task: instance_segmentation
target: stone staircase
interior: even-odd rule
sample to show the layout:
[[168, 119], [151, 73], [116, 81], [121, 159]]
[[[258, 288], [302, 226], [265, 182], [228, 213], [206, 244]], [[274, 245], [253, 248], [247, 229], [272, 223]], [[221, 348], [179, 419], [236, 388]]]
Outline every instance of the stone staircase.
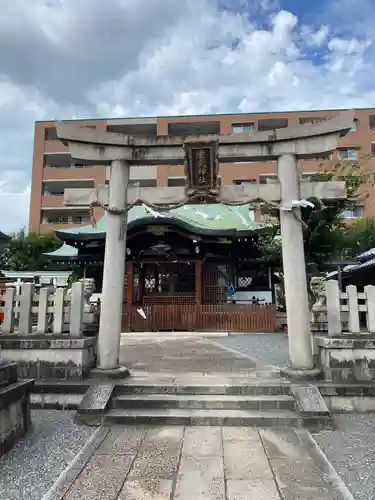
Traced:
[[108, 409], [104, 416], [104, 424], [110, 424], [171, 425], [214, 425], [278, 427], [300, 426], [300, 419], [295, 410], [295, 400], [290, 393], [290, 386], [281, 384], [258, 384], [251, 385], [242, 385], [226, 387], [204, 386], [192, 386], [188, 387], [147, 385], [141, 386], [126, 386], [116, 385]]
[[275, 378], [230, 379], [225, 383], [213, 379], [205, 382], [206, 376], [199, 381], [181, 383], [177, 381], [153, 381], [152, 377], [136, 381], [131, 378], [123, 381], [100, 381], [93, 383], [86, 393], [77, 411], [77, 421], [89, 425], [111, 424], [130, 425], [189, 425], [283, 427], [317, 427], [326, 426], [330, 421], [330, 414], [316, 386], [306, 385], [293, 385], [284, 380]]

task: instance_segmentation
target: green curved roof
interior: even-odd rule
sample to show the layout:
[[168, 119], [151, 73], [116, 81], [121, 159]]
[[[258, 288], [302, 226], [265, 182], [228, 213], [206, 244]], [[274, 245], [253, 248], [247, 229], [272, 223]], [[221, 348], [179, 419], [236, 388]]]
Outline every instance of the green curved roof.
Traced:
[[[191, 231], [196, 233], [222, 235], [243, 235], [258, 232], [263, 232], [268, 230], [269, 226], [253, 220], [253, 212], [249, 210], [250, 205], [234, 206], [230, 206], [219, 204], [201, 204], [199, 205], [187, 205], [167, 211], [160, 212], [141, 206], [136, 206], [130, 209], [128, 216], [128, 230], [144, 224], [156, 223], [165, 224], [174, 224], [182, 226]], [[96, 228], [90, 225], [76, 228], [57, 230], [55, 231], [58, 238], [64, 241], [75, 240], [84, 240], [105, 239], [107, 214], [97, 222]]]
[[7, 241], [11, 239], [12, 238], [8, 235], [0, 231], [0, 241]]
[[50, 257], [57, 259], [62, 258], [60, 259], [68, 258], [71, 260], [77, 258], [78, 254], [78, 249], [69, 245], [65, 243], [62, 246], [57, 249], [53, 251], [44, 253], [45, 256]]

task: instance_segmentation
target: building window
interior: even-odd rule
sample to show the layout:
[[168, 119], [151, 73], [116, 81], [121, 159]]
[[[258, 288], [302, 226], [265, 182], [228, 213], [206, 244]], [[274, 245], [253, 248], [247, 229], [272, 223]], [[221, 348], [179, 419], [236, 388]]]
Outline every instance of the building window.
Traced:
[[188, 121], [186, 122], [172, 122], [168, 124], [168, 135], [183, 135], [181, 136], [190, 135], [199, 135], [216, 134], [220, 134], [220, 121], [214, 121], [200, 122]]
[[168, 178], [168, 187], [186, 186], [186, 178], [184, 177], [171, 177], [173, 178]]
[[88, 211], [79, 211], [78, 213], [62, 214], [47, 213], [44, 211], [41, 215], [41, 224], [52, 224], [56, 225], [73, 224], [90, 224], [90, 217]]
[[322, 161], [331, 160], [332, 158], [332, 154], [330, 153], [324, 153], [320, 154], [315, 154], [305, 155], [302, 161], [311, 161], [309, 160], [316, 161]]
[[143, 188], [152, 187], [156, 187], [157, 185], [157, 180], [155, 179], [141, 179], [139, 180], [135, 179], [129, 181], [129, 187], [139, 187]]
[[357, 206], [350, 209], [346, 210], [343, 212], [342, 213], [343, 218], [348, 219], [353, 219], [363, 217], [364, 213], [364, 207], [362, 206]]
[[357, 119], [354, 119], [352, 125], [351, 130], [350, 128], [350, 132], [354, 132], [357, 131], [357, 127], [358, 121]]
[[312, 178], [314, 176], [318, 174], [318, 172], [306, 172], [301, 174], [303, 175], [301, 176], [303, 180], [307, 180]]
[[375, 157], [375, 143], [371, 143], [371, 147], [372, 157]]
[[233, 179], [233, 184], [238, 185], [252, 184], [256, 184], [256, 179], [246, 179], [244, 180], [238, 179], [234, 180]]
[[249, 134], [253, 132], [254, 124], [252, 123], [236, 123], [232, 124], [232, 133], [249, 133]]
[[46, 196], [63, 196], [64, 194], [64, 189], [60, 190], [52, 191], [47, 190], [49, 189], [44, 188], [43, 191], [43, 195]]
[[370, 128], [371, 130], [375, 129], [375, 115], [370, 115], [369, 118], [369, 122]]
[[45, 130], [45, 140], [58, 140], [56, 127], [47, 127]]
[[258, 131], [263, 131], [274, 130], [282, 128], [287, 128], [288, 126], [288, 119], [286, 118], [269, 118], [267, 119], [260, 119], [258, 122]]
[[68, 224], [69, 222], [69, 217], [67, 216], [59, 216], [61, 217], [55, 216], [50, 216], [43, 219], [43, 223], [52, 224]]
[[300, 124], [304, 124], [308, 123], [310, 124], [314, 123], [318, 123], [326, 121], [327, 118], [323, 116], [311, 116], [309, 117], [303, 117], [299, 118], [299, 122]]
[[339, 159], [345, 161], [352, 161], [357, 160], [358, 156], [358, 149], [350, 148], [346, 148], [344, 149], [339, 149]]
[[264, 174], [259, 176], [259, 180], [260, 184], [265, 184], [269, 181], [267, 180], [274, 181], [278, 179], [277, 174]]
[[88, 224], [90, 221], [90, 217], [89, 219], [88, 215], [82, 215], [78, 216], [73, 216], [72, 219], [72, 223], [75, 224]]

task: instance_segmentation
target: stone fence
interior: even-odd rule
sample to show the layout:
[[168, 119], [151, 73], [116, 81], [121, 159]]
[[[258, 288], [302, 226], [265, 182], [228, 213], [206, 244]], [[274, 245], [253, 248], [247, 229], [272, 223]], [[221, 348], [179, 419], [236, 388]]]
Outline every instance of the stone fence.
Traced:
[[65, 288], [57, 288], [52, 294], [49, 288], [42, 288], [36, 293], [34, 284], [30, 283], [21, 284], [21, 292], [18, 296], [14, 287], [7, 288], [5, 293], [1, 298], [4, 304], [0, 309], [3, 314], [3, 321], [0, 330], [0, 334], [7, 335], [15, 333], [19, 335], [38, 335], [50, 333], [58, 336], [64, 333], [68, 333], [72, 336], [82, 336], [84, 325], [84, 286], [82, 282], [77, 282], [72, 285], [71, 293], [67, 294]]
[[328, 330], [328, 336], [335, 336], [347, 333], [351, 334], [370, 333], [375, 333], [375, 286], [370, 285], [365, 287], [363, 293], [357, 292], [357, 287], [353, 285], [347, 286], [345, 292], [340, 292], [338, 280], [328, 280], [323, 288], [318, 292], [319, 300], [314, 304], [312, 309], [313, 317], [313, 326], [315, 330]]
[[58, 288], [52, 291], [48, 288], [41, 288], [37, 292], [33, 283], [23, 283], [19, 295], [13, 287], [7, 288], [5, 294], [0, 297], [0, 301], [4, 304], [0, 309], [2, 316], [2, 324], [0, 328], [0, 357], [3, 362], [16, 362], [19, 378], [48, 379], [82, 379], [95, 364], [96, 350], [97, 314], [91, 311], [87, 298], [90, 293], [86, 284], [80, 281], [73, 284], [69, 293], [63, 288]]
[[318, 293], [318, 299], [312, 309], [314, 320], [312, 325], [319, 331], [328, 330], [328, 335], [318, 335], [314, 338], [320, 366], [326, 381], [342, 384], [373, 384], [375, 380], [375, 286], [370, 285], [365, 287], [363, 293], [357, 291], [357, 287], [353, 285], [347, 286], [345, 292], [341, 292], [337, 280], [328, 280]]

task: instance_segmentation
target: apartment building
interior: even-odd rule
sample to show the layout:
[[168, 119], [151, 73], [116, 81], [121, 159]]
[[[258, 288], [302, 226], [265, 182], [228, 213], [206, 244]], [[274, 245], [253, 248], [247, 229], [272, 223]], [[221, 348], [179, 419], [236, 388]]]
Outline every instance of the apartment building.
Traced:
[[[36, 122], [35, 127], [29, 226], [30, 231], [40, 233], [68, 227], [84, 225], [89, 223], [89, 207], [64, 207], [63, 202], [64, 188], [94, 187], [98, 184], [108, 183], [110, 171], [108, 166], [77, 163], [71, 157], [67, 148], [57, 138], [54, 122]], [[340, 110], [322, 110], [316, 111], [204, 115], [198, 116], [180, 116], [90, 120], [78, 120], [78, 124], [119, 133], [157, 135], [177, 135], [247, 133], [277, 129], [323, 119], [337, 114]], [[375, 108], [356, 110], [352, 130], [346, 136], [341, 138], [338, 150], [330, 157], [313, 157], [299, 161], [299, 168], [303, 176], [309, 176], [324, 168], [327, 162], [338, 160], [353, 160], [363, 155], [370, 155], [369, 166], [375, 173]], [[220, 175], [224, 184], [260, 183], [267, 182], [267, 177], [276, 177], [276, 162], [255, 162], [220, 164]], [[142, 186], [175, 186], [185, 184], [184, 167], [181, 165], [131, 166], [130, 182], [138, 183]], [[344, 214], [349, 218], [356, 218], [365, 215], [375, 215], [375, 188], [367, 187], [368, 195], [363, 205], [354, 211]], [[95, 208], [95, 217], [100, 218], [103, 213], [102, 208]]]

